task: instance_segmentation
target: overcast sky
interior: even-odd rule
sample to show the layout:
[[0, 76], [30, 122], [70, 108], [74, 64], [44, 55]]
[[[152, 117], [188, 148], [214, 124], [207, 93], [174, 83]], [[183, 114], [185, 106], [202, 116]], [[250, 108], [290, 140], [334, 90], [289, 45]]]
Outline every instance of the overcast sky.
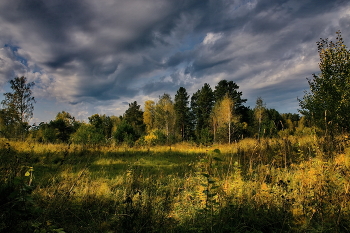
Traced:
[[128, 107], [128, 103], [136, 101], [143, 107], [145, 100], [156, 100], [164, 93], [169, 93], [173, 97], [181, 85], [191, 95], [208, 82], [213, 89], [221, 79], [231, 80], [237, 83], [247, 101], [246, 105], [253, 108], [257, 97], [262, 97], [268, 108], [274, 108], [280, 112], [297, 112], [298, 106], [297, 97], [302, 98], [304, 90], [309, 90], [306, 78], [311, 78], [313, 73], [319, 73], [318, 64], [319, 60], [316, 43], [321, 38], [334, 39], [336, 31], [341, 30], [346, 45], [350, 46], [350, 2], [346, 0], [164, 0], [13, 0], [0, 2], [0, 93], [9, 91], [8, 81], [17, 76], [25, 76], [36, 84], [32, 91], [36, 99], [33, 122], [50, 121], [61, 111], [68, 111], [79, 120], [83, 120], [95, 113], [118, 116], [123, 114]]

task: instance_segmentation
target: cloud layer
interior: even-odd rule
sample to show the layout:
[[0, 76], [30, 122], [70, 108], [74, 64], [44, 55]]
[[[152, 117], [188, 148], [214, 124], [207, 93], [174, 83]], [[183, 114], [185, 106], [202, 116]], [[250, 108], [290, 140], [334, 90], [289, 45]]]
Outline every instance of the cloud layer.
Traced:
[[41, 98], [43, 104], [36, 116], [40, 120], [52, 119], [53, 114], [65, 109], [55, 109], [59, 107], [66, 108], [74, 114], [81, 114], [82, 120], [95, 113], [121, 115], [127, 107], [124, 102], [138, 101], [141, 105], [146, 99], [155, 99], [165, 92], [173, 95], [180, 86], [184, 86], [191, 95], [206, 82], [213, 87], [222, 79], [232, 80], [238, 84], [249, 104], [253, 106], [257, 97], [261, 96], [269, 106], [283, 112], [297, 112], [297, 100], [308, 87], [305, 78], [318, 71], [318, 56], [315, 42], [322, 38], [334, 38], [336, 30], [341, 30], [346, 44], [350, 45], [350, 5], [348, 1], [308, 0], [304, 1], [280, 0], [271, 1], [245, 0], [240, 1], [212, 0], [193, 1], [152, 0], [124, 1], [104, 0], [98, 1], [15, 0], [0, 2], [0, 85], [4, 86], [7, 81], [17, 75], [26, 75], [30, 81], [36, 81], [35, 93], [39, 106]]

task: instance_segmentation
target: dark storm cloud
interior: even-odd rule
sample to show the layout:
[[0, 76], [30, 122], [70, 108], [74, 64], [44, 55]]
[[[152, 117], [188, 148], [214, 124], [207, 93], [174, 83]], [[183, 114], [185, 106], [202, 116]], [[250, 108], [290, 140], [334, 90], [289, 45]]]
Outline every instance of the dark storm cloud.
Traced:
[[172, 86], [174, 85], [167, 82], [150, 82], [143, 86], [142, 91], [143, 89], [144, 94], [148, 95], [154, 93], [159, 93], [164, 92], [162, 93], [172, 92], [176, 90], [176, 87]]
[[276, 95], [282, 102], [284, 92], [289, 94], [284, 98], [290, 100], [292, 95], [298, 93], [307, 86], [305, 78], [318, 70], [316, 41], [321, 37], [332, 37], [338, 29], [342, 30], [345, 42], [350, 41], [350, 26], [349, 5], [348, 1], [308, 0], [304, 1], [280, 0], [238, 0], [234, 1], [218, 0], [191, 0], [187, 1], [157, 0], [114, 1], [110, 0], [95, 1], [91, 0], [77, 1], [39, 0], [14, 0], [0, 2], [0, 43], [19, 47], [15, 55], [5, 46], [0, 52], [0, 63], [1, 85], [15, 74], [28, 74], [42, 85], [42, 92], [68, 103], [108, 103], [113, 100], [124, 102], [132, 102], [134, 98], [141, 100], [140, 95], [147, 95], [147, 98], [155, 98], [167, 91], [173, 95], [180, 86], [187, 88], [189, 93], [193, 93], [206, 82], [214, 86], [221, 78], [235, 81], [249, 97], [255, 99], [258, 94], [262, 96], [269, 94], [269, 101]]

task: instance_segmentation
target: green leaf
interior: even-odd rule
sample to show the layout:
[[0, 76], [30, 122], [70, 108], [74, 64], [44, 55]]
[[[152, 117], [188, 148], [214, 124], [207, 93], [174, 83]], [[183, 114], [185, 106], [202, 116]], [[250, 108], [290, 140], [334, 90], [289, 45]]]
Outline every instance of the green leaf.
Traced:
[[25, 174], [25, 176], [30, 176], [30, 172], [28, 170]]
[[202, 175], [208, 178], [210, 177], [210, 175], [205, 173], [202, 173]]

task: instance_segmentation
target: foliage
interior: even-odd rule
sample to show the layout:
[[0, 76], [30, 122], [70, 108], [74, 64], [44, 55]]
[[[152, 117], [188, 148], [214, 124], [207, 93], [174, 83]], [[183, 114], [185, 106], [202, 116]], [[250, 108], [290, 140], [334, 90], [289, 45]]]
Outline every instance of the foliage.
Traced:
[[41, 142], [48, 142], [52, 143], [59, 142], [69, 142], [69, 140], [72, 134], [78, 129], [80, 125], [70, 113], [64, 111], [57, 113], [55, 120], [51, 120], [48, 124], [46, 123], [40, 123], [38, 129], [39, 133], [37, 133], [37, 140]]
[[143, 121], [143, 112], [140, 108], [140, 105], [137, 104], [137, 101], [133, 101], [135, 102], [129, 104], [129, 107], [125, 112], [123, 119], [131, 125], [134, 129], [137, 135], [142, 135], [145, 131], [145, 125]]
[[151, 147], [143, 149], [103, 146], [96, 148], [77, 145], [27, 143], [29, 142], [0, 141], [0, 230], [6, 232], [182, 232], [347, 232], [350, 226], [350, 199], [349, 195], [350, 155], [350, 147], [347, 135], [337, 138], [338, 146], [330, 151], [329, 142], [323, 137], [309, 135], [300, 137], [261, 139], [260, 143], [254, 139], [244, 139], [231, 145], [217, 145], [215, 150], [184, 143], [178, 144], [169, 151], [169, 146]]
[[162, 131], [158, 130], [154, 130], [149, 133], [150, 134], [145, 135], [144, 139], [147, 145], [151, 146], [160, 145], [165, 145], [167, 142], [167, 137]]
[[202, 88], [192, 95], [191, 100], [191, 107], [194, 117], [197, 138], [201, 138], [201, 131], [210, 127], [210, 117], [212, 109], [214, 105], [214, 94], [209, 84], [205, 83]]
[[15, 138], [19, 137], [22, 130], [23, 129], [22, 126], [26, 129], [28, 128], [28, 124], [21, 124], [17, 122], [14, 120], [16, 117], [12, 112], [6, 109], [1, 109], [0, 112], [0, 130], [1, 136], [8, 138]]
[[[283, 119], [281, 115], [277, 110], [273, 109], [266, 109], [266, 117], [263, 122], [262, 124], [262, 128], [265, 132], [266, 135], [270, 137], [275, 137], [278, 133], [279, 131], [283, 129]], [[292, 131], [295, 127], [291, 119], [286, 126], [290, 127]]]
[[245, 110], [243, 104], [248, 100], [246, 99], [242, 99], [242, 92], [238, 92], [239, 86], [235, 83], [232, 81], [222, 80], [218, 82], [218, 83], [215, 87], [214, 93], [215, 101], [215, 102], [219, 102], [220, 101], [226, 96], [228, 96], [235, 104], [235, 113], [238, 114], [243, 114], [244, 110]]
[[264, 113], [265, 109], [265, 105], [262, 98], [260, 97], [258, 97], [256, 101], [256, 105], [254, 109], [254, 114], [256, 121], [257, 119], [258, 125], [258, 139], [260, 139], [261, 131], [261, 126]]
[[175, 121], [177, 132], [181, 137], [182, 142], [183, 141], [185, 140], [189, 140], [190, 134], [191, 134], [190, 129], [192, 128], [191, 125], [191, 120], [189, 104], [189, 96], [187, 93], [186, 89], [182, 87], [180, 87], [177, 92], [175, 96], [175, 101], [174, 106], [176, 123]]
[[159, 97], [159, 99], [157, 103], [156, 102], [155, 111], [155, 126], [165, 134], [167, 138], [168, 142], [173, 136], [174, 138], [175, 130], [175, 113], [174, 104], [170, 96], [170, 95], [166, 93]]
[[210, 131], [209, 128], [202, 128], [200, 132], [197, 139], [197, 142], [202, 145], [207, 146], [211, 145], [213, 142], [213, 135]]
[[146, 126], [146, 131], [149, 132], [153, 130], [154, 129], [155, 113], [155, 102], [151, 100], [147, 100], [146, 102], [145, 100], [145, 106], [143, 116], [143, 121]]
[[10, 80], [11, 88], [13, 91], [13, 93], [4, 93], [5, 98], [2, 102], [2, 105], [10, 112], [15, 116], [14, 120], [21, 122], [28, 122], [33, 115], [34, 106], [33, 103], [35, 103], [35, 99], [32, 95], [31, 89], [34, 85], [34, 82], [28, 83], [26, 77], [22, 76], [21, 78], [17, 77], [12, 80]]
[[343, 129], [348, 131], [350, 128], [350, 121], [348, 115], [350, 108], [350, 52], [343, 41], [339, 30], [337, 34], [336, 42], [328, 42], [328, 39], [322, 39], [317, 43], [320, 60], [319, 67], [321, 72], [319, 75], [313, 74], [313, 79], [309, 80], [310, 92], [306, 92], [303, 98], [299, 102], [301, 108], [300, 112], [304, 115], [313, 120], [315, 125], [323, 129], [328, 133], [333, 134], [336, 129]]
[[104, 115], [95, 114], [88, 118], [89, 119], [89, 123], [93, 126], [98, 133], [103, 135], [106, 138], [104, 139], [109, 139], [112, 137], [113, 121], [111, 117]]
[[214, 141], [216, 141], [216, 134], [218, 131], [222, 131], [227, 135], [224, 140], [230, 144], [231, 142], [232, 135], [234, 131], [234, 124], [239, 122], [238, 121], [238, 117], [235, 113], [235, 104], [228, 94], [226, 94], [221, 100], [216, 102], [212, 111], [212, 117], [214, 133]]
[[114, 139], [119, 143], [125, 143], [130, 146], [132, 146], [136, 140], [140, 137], [132, 126], [127, 121], [123, 120], [118, 126], [118, 127], [114, 134]]
[[10, 125], [15, 131], [10, 134], [5, 135], [7, 136], [13, 136], [14, 132], [16, 137], [23, 137], [28, 128], [28, 121], [32, 118], [34, 109], [35, 98], [32, 96], [32, 92], [31, 88], [34, 86], [34, 82], [28, 83], [26, 77], [22, 76], [23, 77], [17, 77], [10, 81], [11, 88], [13, 92], [4, 93], [5, 98], [1, 103], [4, 108], [2, 118], [3, 123], [6, 125]]
[[77, 131], [71, 135], [70, 140], [72, 142], [77, 144], [92, 145], [103, 144], [107, 141], [106, 140], [101, 130], [98, 130], [94, 125], [88, 124], [81, 124]]
[[31, 138], [39, 142], [48, 143], [52, 143], [57, 142], [57, 138], [58, 130], [53, 127], [49, 124], [47, 124], [43, 122], [41, 122], [38, 126], [34, 125], [31, 130]]

